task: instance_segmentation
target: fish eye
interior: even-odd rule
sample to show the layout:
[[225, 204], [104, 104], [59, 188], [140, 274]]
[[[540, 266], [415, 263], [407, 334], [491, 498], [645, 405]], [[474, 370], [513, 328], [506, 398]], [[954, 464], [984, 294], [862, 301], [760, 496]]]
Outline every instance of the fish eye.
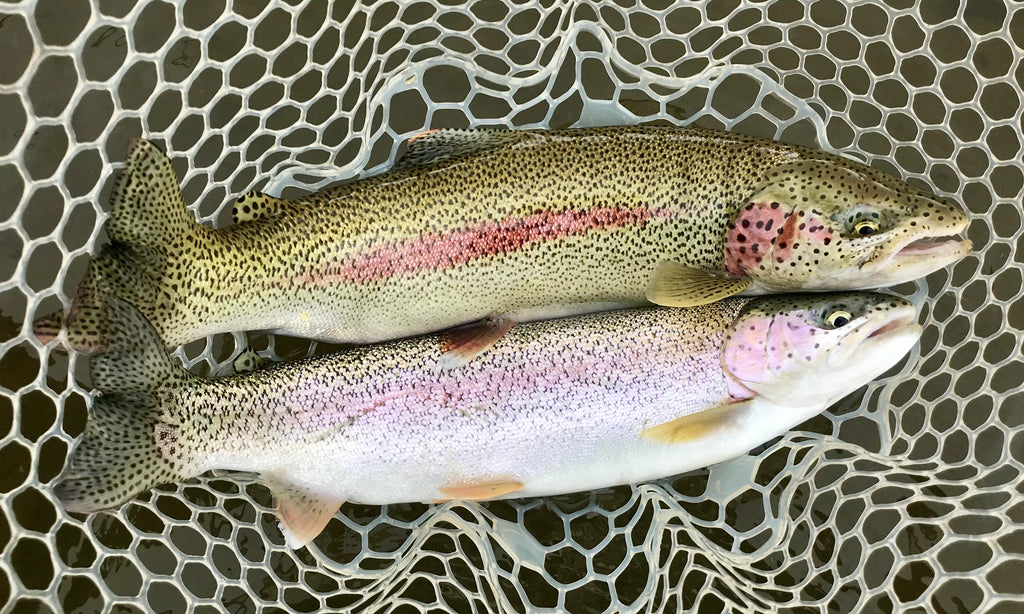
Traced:
[[854, 233], [860, 236], [869, 236], [879, 231], [879, 225], [877, 221], [869, 219], [862, 219], [853, 226]]
[[824, 320], [827, 325], [833, 328], [838, 328], [846, 325], [852, 320], [853, 316], [850, 312], [842, 309], [834, 309], [826, 314]]

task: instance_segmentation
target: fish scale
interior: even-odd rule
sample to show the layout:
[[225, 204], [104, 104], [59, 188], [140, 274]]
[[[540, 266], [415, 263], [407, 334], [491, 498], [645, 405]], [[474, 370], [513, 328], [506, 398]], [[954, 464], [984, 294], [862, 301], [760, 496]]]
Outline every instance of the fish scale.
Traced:
[[[237, 225], [217, 230], [196, 224], [185, 207], [169, 160], [151, 144], [139, 141], [113, 194], [114, 210], [105, 224], [112, 241], [93, 259], [71, 312], [91, 299], [92, 289], [102, 281], [139, 308], [171, 347], [215, 332], [267, 330], [335, 342], [366, 343], [436, 331], [488, 318], [525, 321], [647, 304], [692, 305], [736, 294], [873, 287], [917, 277], [958, 259], [970, 251], [969, 241], [954, 241], [897, 253], [917, 240], [956, 234], [967, 224], [964, 214], [883, 173], [822, 151], [711, 130], [658, 127], [614, 127], [552, 131], [437, 131], [413, 140], [405, 157], [390, 172], [286, 202], [253, 192], [236, 202]], [[746, 206], [758, 211], [779, 206], [786, 216], [806, 216], [824, 229], [814, 236], [794, 227], [787, 237], [764, 236], [764, 262], [744, 257], [733, 229]], [[849, 224], [857, 207], [883, 211], [887, 226], [871, 237], [856, 237]], [[89, 351], [96, 334], [79, 318], [79, 330], [67, 331], [72, 347]], [[35, 330], [46, 341], [58, 326], [51, 320], [41, 320]]]

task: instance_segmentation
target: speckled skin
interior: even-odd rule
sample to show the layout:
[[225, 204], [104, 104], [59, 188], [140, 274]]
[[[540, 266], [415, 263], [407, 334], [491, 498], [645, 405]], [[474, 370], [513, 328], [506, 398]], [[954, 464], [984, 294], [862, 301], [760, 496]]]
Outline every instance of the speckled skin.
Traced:
[[[619, 311], [517, 325], [486, 354], [454, 371], [439, 371], [440, 350], [436, 335], [366, 346], [212, 381], [189, 376], [169, 361], [155, 332], [138, 316], [117, 305], [103, 310], [99, 323], [113, 317], [124, 321], [104, 330], [105, 352], [92, 357], [93, 378], [104, 394], [97, 398], [84, 438], [58, 491], [70, 510], [93, 511], [118, 505], [141, 490], [213, 469], [252, 470], [334, 501], [377, 503], [441, 500], [444, 487], [511, 480], [524, 486], [514, 496], [545, 495], [641, 481], [684, 471], [730, 458], [794, 426], [891, 367], [916, 343], [920, 332], [912, 305], [899, 298], [868, 293], [728, 299], [698, 308]], [[715, 429], [694, 442], [663, 443], [640, 436], [646, 428], [746, 399]], [[837, 328], [826, 323], [835, 310], [847, 312], [850, 322]]]
[[[561, 131], [438, 132], [413, 142], [407, 159], [390, 172], [285, 203], [249, 197], [256, 219], [218, 230], [196, 225], [182, 203], [168, 160], [144, 140], [135, 146], [114, 196], [115, 208], [106, 226], [113, 242], [93, 260], [76, 306], [86, 300], [100, 277], [144, 312], [170, 347], [213, 333], [240, 330], [272, 330], [329, 341], [365, 343], [435, 331], [495, 315], [523, 321], [646, 304], [645, 291], [656, 264], [665, 258], [724, 276], [748, 277], [754, 282], [747, 294], [805, 289], [818, 290], [874, 287], [918, 277], [962, 257], [966, 244], [915, 251], [915, 258], [893, 259], [894, 253], [916, 239], [959, 232], [967, 222], [961, 213], [880, 172], [829, 154], [751, 137], [699, 129], [620, 127]], [[759, 210], [779, 213], [779, 236], [762, 236], [763, 263], [742, 255], [737, 227]], [[860, 238], [851, 233], [855, 219], [874, 213], [884, 222], [878, 235]], [[69, 331], [72, 346], [88, 351], [93, 344], [89, 330]], [[805, 218], [821, 228], [812, 233], [794, 223]]]

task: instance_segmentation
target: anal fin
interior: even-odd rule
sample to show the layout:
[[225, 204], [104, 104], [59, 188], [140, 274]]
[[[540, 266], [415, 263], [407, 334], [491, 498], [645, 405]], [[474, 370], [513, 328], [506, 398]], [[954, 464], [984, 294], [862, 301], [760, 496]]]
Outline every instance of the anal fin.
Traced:
[[326, 497], [305, 488], [291, 484], [276, 475], [266, 475], [264, 480], [276, 500], [275, 512], [279, 520], [287, 544], [290, 548], [297, 549], [306, 545], [311, 541], [323, 530], [342, 504], [342, 501], [331, 497]]
[[686, 415], [671, 421], [644, 430], [640, 433], [641, 437], [660, 443], [672, 444], [696, 441], [714, 433], [735, 421], [741, 414], [747, 410], [751, 401], [745, 400]]
[[478, 482], [441, 488], [439, 492], [446, 498], [442, 500], [458, 500], [479, 501], [491, 499], [523, 490], [525, 484], [512, 480], [496, 480], [498, 481]]
[[653, 273], [646, 292], [647, 299], [653, 303], [669, 307], [691, 307], [711, 303], [739, 293], [751, 286], [752, 282], [748, 279], [719, 277], [705, 271], [686, 266], [677, 262], [667, 260], [659, 262]]
[[514, 326], [516, 322], [508, 318], [493, 317], [451, 329], [441, 333], [442, 353], [439, 363], [441, 370], [449, 370], [464, 365], [496, 343], [504, 334]]
[[237, 198], [232, 208], [232, 219], [234, 224], [272, 217], [281, 213], [286, 205], [285, 201], [265, 194], [255, 190], [253, 190]]

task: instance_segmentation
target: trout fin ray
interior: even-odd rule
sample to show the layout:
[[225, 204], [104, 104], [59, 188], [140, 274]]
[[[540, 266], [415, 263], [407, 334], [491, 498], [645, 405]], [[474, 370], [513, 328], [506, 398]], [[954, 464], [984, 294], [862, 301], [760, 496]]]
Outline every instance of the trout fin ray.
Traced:
[[[102, 392], [124, 393], [129, 392], [151, 393], [161, 389], [181, 384], [189, 379], [188, 373], [169, 356], [158, 333], [134, 305], [111, 294], [112, 290], [101, 283], [90, 295], [92, 300], [77, 307], [68, 318], [68, 329], [73, 330], [89, 330], [95, 342], [92, 348], [96, 353], [90, 356], [90, 371], [94, 387]], [[79, 327], [78, 321], [85, 321]]]
[[442, 370], [450, 370], [464, 365], [491, 347], [509, 330], [517, 323], [510, 318], [492, 317], [444, 331], [441, 335], [441, 343], [442, 355], [439, 361], [439, 365]]
[[500, 480], [477, 482], [442, 487], [439, 491], [444, 497], [438, 501], [456, 500], [473, 501], [482, 501], [521, 491], [524, 489], [524, 484], [520, 481], [500, 479]]
[[33, 334], [39, 342], [45, 345], [58, 338], [63, 330], [64, 326], [64, 315], [62, 311], [56, 311], [36, 318], [33, 323]]
[[737, 402], [686, 415], [641, 431], [640, 436], [654, 442], [670, 444], [690, 442], [699, 440], [718, 431], [737, 419], [750, 407], [751, 399]]
[[175, 172], [168, 157], [153, 144], [142, 138], [133, 143], [124, 169], [115, 183], [111, 196], [112, 210], [104, 225], [111, 242], [92, 258], [75, 300], [65, 319], [65, 338], [68, 348], [88, 353], [99, 350], [100, 334], [86, 317], [75, 318], [75, 313], [94, 306], [97, 295], [103, 292], [125, 298], [148, 317], [166, 343], [169, 331], [164, 328], [166, 306], [175, 304], [190, 294], [195, 259], [191, 257], [193, 250], [201, 249], [209, 230], [198, 224], [184, 202]]
[[236, 224], [273, 217], [283, 212], [287, 206], [287, 202], [281, 199], [267, 195], [256, 190], [252, 190], [237, 198], [232, 207], [232, 222]]
[[646, 293], [647, 299], [653, 303], [668, 307], [690, 307], [712, 303], [744, 291], [752, 285], [752, 281], [748, 279], [736, 279], [715, 276], [705, 271], [686, 266], [677, 262], [665, 260], [658, 263], [651, 277]]
[[527, 137], [523, 131], [499, 129], [434, 129], [413, 136], [407, 142], [407, 152], [395, 162], [396, 168], [428, 165], [433, 163], [471, 153], [476, 153], [519, 141]]
[[331, 497], [327, 497], [297, 485], [290, 483], [280, 474], [274, 472], [264, 476], [264, 481], [270, 490], [276, 502], [275, 512], [289, 548], [297, 549], [305, 546], [315, 538], [327, 525], [339, 509], [343, 501]]
[[136, 139], [131, 146], [125, 168], [115, 183], [111, 196], [112, 212], [104, 227], [113, 242], [164, 248], [168, 242], [180, 239], [182, 235], [193, 230], [197, 225], [192, 214], [185, 205], [176, 175], [168, 157], [152, 143], [144, 139]]
[[73, 453], [71, 462], [56, 489], [57, 495], [70, 512], [93, 512], [120, 506], [138, 493], [163, 483], [176, 482], [200, 474], [187, 432], [175, 418], [174, 389], [186, 383], [191, 376], [167, 354], [156, 331], [129, 302], [101, 293], [89, 307], [78, 311], [72, 316], [87, 318], [96, 335], [98, 353], [90, 357], [90, 368], [94, 387], [100, 391], [91, 406], [85, 430]]

